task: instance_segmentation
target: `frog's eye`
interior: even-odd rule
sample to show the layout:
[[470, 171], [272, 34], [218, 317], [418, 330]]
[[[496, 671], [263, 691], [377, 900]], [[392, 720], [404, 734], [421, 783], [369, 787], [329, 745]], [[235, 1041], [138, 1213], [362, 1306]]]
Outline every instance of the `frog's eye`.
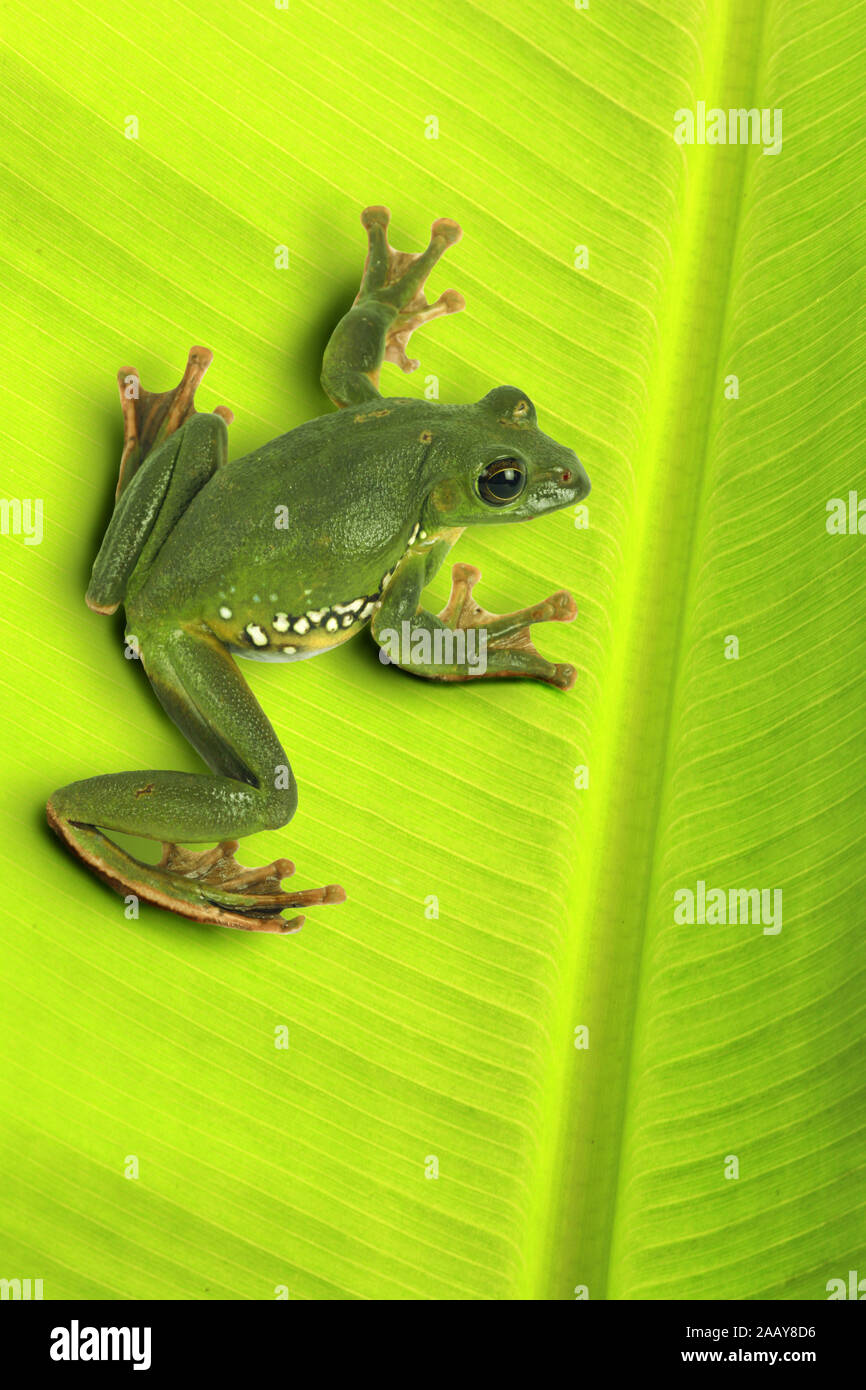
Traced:
[[513, 457], [499, 458], [487, 465], [478, 478], [477, 487], [480, 497], [486, 502], [495, 506], [506, 504], [516, 499], [524, 489], [526, 482], [526, 469], [521, 460]]

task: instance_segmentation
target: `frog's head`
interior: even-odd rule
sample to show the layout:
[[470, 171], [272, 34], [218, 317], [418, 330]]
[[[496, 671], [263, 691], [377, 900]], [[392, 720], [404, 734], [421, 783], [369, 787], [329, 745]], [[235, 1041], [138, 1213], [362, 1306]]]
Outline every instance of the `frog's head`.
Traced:
[[462, 419], [459, 440], [450, 439], [441, 459], [448, 471], [433, 488], [429, 498], [430, 520], [436, 524], [465, 526], [487, 522], [522, 521], [581, 502], [590, 493], [590, 480], [573, 450], [556, 442], [538, 428], [535, 407], [526, 395], [513, 386], [499, 386], [469, 409], [469, 417]]

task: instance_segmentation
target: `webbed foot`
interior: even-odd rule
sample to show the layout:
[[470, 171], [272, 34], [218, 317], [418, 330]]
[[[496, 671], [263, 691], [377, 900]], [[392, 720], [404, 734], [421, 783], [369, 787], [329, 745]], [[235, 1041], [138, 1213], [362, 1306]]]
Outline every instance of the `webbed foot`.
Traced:
[[133, 894], [140, 899], [200, 922], [249, 931], [284, 934], [299, 931], [305, 919], [302, 915], [286, 919], [282, 910], [344, 902], [346, 892], [338, 885], [285, 893], [281, 881], [295, 873], [293, 862], [282, 858], [260, 868], [243, 868], [234, 857], [238, 841], [223, 841], [212, 850], [197, 852], [166, 842], [159, 865], [147, 864], [126, 853], [95, 826], [78, 824], [58, 815], [48, 803], [48, 824], [75, 854], [91, 867], [97, 875], [124, 896]]
[[[128, 484], [145, 457], [164, 439], [173, 433], [191, 416], [197, 413], [194, 406], [195, 392], [213, 358], [213, 353], [205, 347], [195, 346], [190, 349], [186, 366], [180, 383], [171, 390], [159, 393], [146, 391], [142, 386], [136, 369], [128, 367], [118, 371], [118, 383], [124, 423], [124, 443], [116, 492], [117, 497]], [[225, 406], [218, 406], [213, 413], [220, 415], [229, 425], [234, 417], [232, 411]]]
[[[368, 234], [369, 248], [360, 289], [354, 303], [359, 304], [372, 299], [397, 309], [397, 314], [386, 330], [384, 359], [400, 366], [405, 373], [415, 370], [420, 363], [408, 357], [406, 351], [411, 334], [420, 326], [440, 316], [462, 310], [466, 306], [463, 296], [456, 290], [445, 290], [431, 306], [424, 295], [423, 287], [431, 270], [447, 249], [462, 238], [462, 228], [451, 218], [439, 218], [433, 221], [429, 246], [421, 253], [400, 252], [388, 245], [387, 230], [390, 220], [390, 209], [379, 205], [367, 207], [360, 217]], [[378, 371], [375, 380], [378, 385]]]
[[[472, 596], [474, 587], [482, 575], [476, 567], [466, 564], [455, 564], [452, 570], [452, 587], [448, 602], [438, 616], [450, 628], [480, 628], [486, 632], [487, 677], [524, 677], [538, 680], [564, 690], [573, 688], [578, 674], [571, 664], [549, 662], [536, 650], [531, 637], [531, 625], [542, 622], [572, 622], [577, 615], [577, 606], [572, 596], [565, 590], [558, 591], [539, 603], [509, 614], [497, 615], [481, 608]], [[444, 679], [459, 680], [465, 677], [449, 674]]]

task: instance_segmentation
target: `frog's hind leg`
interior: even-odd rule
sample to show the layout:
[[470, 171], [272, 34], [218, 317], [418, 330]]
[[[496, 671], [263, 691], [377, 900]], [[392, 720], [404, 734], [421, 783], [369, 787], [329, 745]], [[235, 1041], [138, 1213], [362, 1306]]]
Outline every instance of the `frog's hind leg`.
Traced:
[[118, 499], [96, 558], [85, 599], [90, 608], [102, 614], [112, 614], [123, 601], [128, 605], [171, 530], [197, 493], [227, 460], [227, 427], [224, 415], [195, 413], [149, 450], [143, 463]]
[[450, 218], [440, 218], [432, 223], [430, 243], [421, 253], [398, 252], [390, 246], [386, 235], [391, 215], [386, 207], [372, 206], [365, 209], [360, 220], [367, 231], [369, 245], [361, 285], [352, 308], [337, 325], [326, 348], [323, 361], [322, 384], [327, 394], [341, 408], [379, 399], [379, 373], [383, 361], [391, 361], [407, 372], [417, 369], [418, 360], [408, 358], [406, 350], [411, 334], [420, 326], [440, 316], [461, 310], [466, 302], [457, 290], [445, 290], [433, 304], [427, 302], [423, 289], [428, 274], [447, 249], [462, 238], [462, 228]]
[[[216, 775], [162, 771], [128, 772], [99, 776], [65, 786], [54, 793], [47, 806], [48, 822], [74, 853], [121, 894], [130, 894], [196, 920], [245, 930], [283, 933], [298, 930], [304, 918], [284, 919], [282, 910], [342, 901], [346, 894], [336, 885], [293, 893], [283, 891], [280, 882], [295, 870], [285, 858], [259, 869], [245, 869], [234, 860], [237, 837], [286, 824], [296, 810], [297, 791], [285, 752], [230, 655], [207, 630], [176, 629], [140, 635], [142, 660], [157, 695], [171, 717]], [[163, 841], [162, 861], [154, 866], [133, 858], [108, 837], [107, 830]], [[179, 846], [217, 840], [217, 848], [201, 853]]]
[[[119, 497], [149, 453], [184, 424], [186, 420], [197, 413], [194, 406], [195, 391], [213, 359], [213, 354], [207, 347], [195, 346], [190, 349], [182, 378], [177, 387], [165, 392], [150, 392], [142, 388], [137, 370], [131, 367], [122, 368], [118, 373], [118, 382], [124, 425], [124, 441], [116, 492]], [[213, 413], [219, 415], [230, 425], [234, 416], [226, 406], [217, 406]]]

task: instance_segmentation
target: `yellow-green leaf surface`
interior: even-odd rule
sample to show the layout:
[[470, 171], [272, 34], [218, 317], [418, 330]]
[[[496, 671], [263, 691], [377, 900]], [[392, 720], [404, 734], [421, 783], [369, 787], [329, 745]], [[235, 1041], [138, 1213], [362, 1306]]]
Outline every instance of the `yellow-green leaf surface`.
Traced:
[[[44, 537], [33, 545], [8, 522], [0, 539], [4, 751], [1, 1274], [44, 1278], [45, 1297], [158, 1298], [457, 1298], [826, 1298], [826, 1281], [866, 1267], [864, 1205], [864, 785], [864, 537], [827, 533], [827, 501], [864, 489], [864, 9], [843, 0], [599, 0], [289, 1], [145, 2], [128, 8], [38, 0], [6, 15], [3, 53], [0, 449], [4, 498], [44, 500]], [[565, 585], [579, 600], [578, 622], [538, 632], [544, 651], [581, 671], [571, 695], [522, 683], [437, 687], [381, 666], [367, 638], [313, 663], [244, 669], [291, 755], [301, 792], [295, 821], [246, 845], [248, 863], [288, 854], [305, 883], [343, 881], [348, 904], [311, 912], [300, 935], [277, 940], [194, 925], [148, 907], [129, 921], [122, 902], [61, 852], [42, 824], [43, 803], [54, 786], [102, 771], [200, 766], [123, 650], [121, 625], [86, 610], [82, 593], [110, 506], [121, 434], [114, 372], [132, 362], [150, 390], [173, 386], [193, 342], [216, 353], [199, 405], [228, 404], [236, 456], [327, 408], [317, 382], [322, 345], [355, 291], [365, 249], [358, 211], [376, 201], [392, 207], [394, 244], [420, 248], [434, 216], [457, 217], [466, 233], [434, 278], [465, 293], [468, 311], [419, 333], [416, 377], [387, 368], [383, 389], [467, 402], [508, 381], [529, 393], [548, 432], [577, 449], [593, 480], [587, 528], [572, 514], [464, 534], [453, 556], [482, 568], [481, 601], [496, 612], [526, 605]], [[677, 144], [675, 114], [698, 105], [783, 111], [782, 146]], [[676, 924], [675, 893], [707, 888], [782, 890], [782, 927]]]

